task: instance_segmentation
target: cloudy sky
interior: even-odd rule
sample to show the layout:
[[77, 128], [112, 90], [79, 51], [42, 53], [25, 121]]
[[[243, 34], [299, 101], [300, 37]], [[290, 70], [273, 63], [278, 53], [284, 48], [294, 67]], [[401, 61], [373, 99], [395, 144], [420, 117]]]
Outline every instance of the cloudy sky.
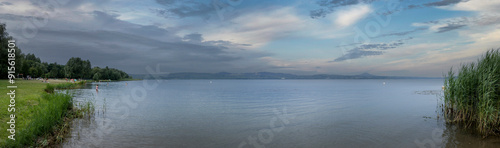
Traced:
[[24, 53], [34, 53], [44, 61], [65, 64], [70, 57], [79, 57], [90, 60], [93, 66], [108, 66], [117, 68], [133, 74], [146, 73], [145, 67], [157, 68], [162, 72], [279, 72], [299, 74], [358, 74], [366, 72], [378, 75], [409, 76], [441, 76], [452, 66], [457, 66], [461, 63], [473, 61], [488, 49], [500, 48], [500, 0], [494, 0], [265, 0], [260, 1], [254, 0], [117, 0], [0, 0], [0, 23], [6, 23], [9, 34], [17, 39], [18, 45]]

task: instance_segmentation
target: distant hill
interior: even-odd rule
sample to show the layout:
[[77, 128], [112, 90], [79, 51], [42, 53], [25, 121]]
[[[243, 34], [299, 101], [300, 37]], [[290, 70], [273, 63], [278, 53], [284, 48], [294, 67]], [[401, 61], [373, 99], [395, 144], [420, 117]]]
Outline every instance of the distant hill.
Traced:
[[[390, 76], [381, 76], [373, 75], [368, 73], [364, 73], [357, 75], [337, 75], [327, 74], [305, 75], [298, 75], [283, 73], [262, 72], [252, 73], [230, 73], [226, 72], [212, 73], [203, 73], [185, 72], [180, 73], [175, 73], [156, 75], [154, 76], [163, 79], [434, 79], [439, 77], [412, 77]], [[131, 74], [132, 77], [142, 79], [154, 79], [146, 74]]]

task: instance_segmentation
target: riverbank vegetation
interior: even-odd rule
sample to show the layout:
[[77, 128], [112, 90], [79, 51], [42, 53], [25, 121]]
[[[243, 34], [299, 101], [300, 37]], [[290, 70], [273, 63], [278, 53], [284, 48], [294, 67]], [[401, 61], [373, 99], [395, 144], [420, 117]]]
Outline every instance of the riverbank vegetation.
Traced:
[[456, 77], [454, 71], [450, 70], [445, 79], [444, 102], [444, 113], [449, 123], [457, 123], [463, 125], [468, 128], [473, 128], [479, 133], [484, 136], [495, 135], [500, 135], [500, 50], [499, 49], [488, 51], [476, 62], [464, 64], [459, 68]]
[[[49, 86], [53, 86], [53, 88], [59, 88], [68, 84], [77, 85], [81, 85], [83, 84], [63, 83], [48, 85], [40, 81], [26, 80], [15, 80], [18, 87], [16, 90], [16, 110], [15, 114], [16, 118], [15, 137], [15, 141], [4, 138], [0, 138], [0, 147], [27, 147], [31, 146], [40, 147], [45, 147], [62, 142], [64, 135], [68, 133], [71, 119], [81, 117], [85, 114], [90, 114], [92, 110], [82, 107], [78, 108], [74, 107], [72, 96], [70, 94], [60, 93], [45, 93]], [[8, 106], [9, 101], [0, 101], [0, 122], [7, 123], [11, 113], [4, 107]], [[1, 93], [7, 93], [6, 85], [9, 85], [7, 81], [1, 81], [0, 83]], [[0, 132], [0, 137], [6, 137], [11, 133], [5, 132]], [[1, 129], [7, 129], [9, 125], [7, 124], [0, 125]], [[88, 106], [92, 106], [92, 102], [88, 102]]]
[[72, 83], [62, 83], [55, 85], [48, 83], [46, 85], [45, 92], [50, 93], [54, 93], [54, 92], [57, 88], [58, 90], [69, 89], [78, 89], [82, 87], [82, 86], [86, 84], [86, 81], [78, 81], [80, 82]]

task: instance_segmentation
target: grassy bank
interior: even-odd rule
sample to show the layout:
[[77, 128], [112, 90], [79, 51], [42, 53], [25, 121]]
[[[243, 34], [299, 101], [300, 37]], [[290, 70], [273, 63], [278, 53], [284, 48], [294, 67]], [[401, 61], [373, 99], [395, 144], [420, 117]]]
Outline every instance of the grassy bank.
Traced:
[[[76, 84], [63, 83], [47, 85], [47, 83], [42, 83], [41, 81], [29, 80], [16, 80], [15, 86], [17, 86], [16, 93], [15, 111], [16, 121], [15, 127], [16, 131], [15, 136], [16, 140], [15, 141], [7, 139], [7, 136], [11, 134], [5, 131], [0, 132], [0, 147], [15, 147], [38, 146], [46, 146], [51, 143], [62, 141], [62, 136], [69, 126], [66, 121], [70, 120], [76, 113], [72, 110], [73, 106], [72, 96], [68, 94], [54, 93], [46, 93], [47, 89], [75, 87]], [[8, 95], [2, 95], [0, 105], [0, 122], [4, 123], [8, 122], [11, 112], [6, 111], [9, 104]], [[5, 94], [10, 90], [5, 88], [8, 85], [7, 80], [2, 80], [0, 83], [1, 93]], [[0, 124], [1, 129], [7, 129], [9, 125], [7, 124]]]
[[469, 64], [465, 64], [460, 67], [457, 76], [451, 69], [445, 79], [444, 108], [444, 112], [448, 122], [451, 123], [458, 123], [466, 127], [476, 129], [482, 136], [496, 135], [500, 135], [500, 54], [499, 49], [495, 50], [490, 50], [477, 61]]

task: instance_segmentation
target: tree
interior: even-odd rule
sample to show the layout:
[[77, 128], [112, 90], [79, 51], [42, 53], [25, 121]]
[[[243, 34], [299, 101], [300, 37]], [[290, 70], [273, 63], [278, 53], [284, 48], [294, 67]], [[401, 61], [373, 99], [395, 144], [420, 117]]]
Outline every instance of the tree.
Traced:
[[[8, 63], [8, 48], [9, 40], [10, 40], [14, 39], [6, 32], [6, 25], [4, 24], [0, 24], [0, 78], [4, 78], [3, 79], [7, 78], [8, 68], [10, 66]], [[19, 68], [20, 70], [22, 66], [22, 62], [21, 59], [23, 58], [20, 58], [22, 54], [20, 49], [16, 46], [15, 48], [14, 46], [15, 52], [15, 64], [16, 69], [15, 71], [15, 75], [19, 74]]]
[[93, 75], [91, 73], [91, 64], [89, 60], [85, 60], [87, 61], [82, 61], [82, 73], [81, 78], [92, 78]]
[[30, 76], [34, 77], [38, 77], [38, 69], [34, 67], [30, 67], [28, 73]]
[[100, 80], [101, 78], [101, 77], [100, 73], [95, 73], [93, 77], [93, 80]]
[[64, 66], [60, 65], [56, 63], [51, 63], [47, 66], [47, 70], [48, 72], [46, 77], [51, 78], [63, 78], [64, 76]]
[[71, 58], [70, 58], [65, 66], [65, 73], [66, 77], [73, 78], [90, 78], [91, 74], [90, 75], [91, 69], [91, 64], [89, 60], [83, 61], [81, 58], [77, 57], [73, 57]]

